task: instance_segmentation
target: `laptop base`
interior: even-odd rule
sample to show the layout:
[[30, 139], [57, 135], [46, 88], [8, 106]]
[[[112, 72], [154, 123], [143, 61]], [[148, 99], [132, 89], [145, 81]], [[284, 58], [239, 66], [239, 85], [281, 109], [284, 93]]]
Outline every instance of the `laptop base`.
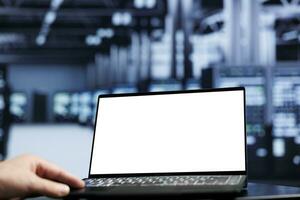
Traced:
[[138, 187], [131, 186], [117, 187], [87, 187], [83, 189], [71, 191], [68, 197], [73, 198], [112, 198], [135, 197], [158, 197], [191, 196], [222, 196], [224, 199], [224, 196], [236, 196], [242, 192], [244, 188], [243, 189], [243, 184], [238, 185], [240, 186], [234, 185], [227, 185], [215, 187], [213, 186], [166, 186], [162, 187], [158, 186]]

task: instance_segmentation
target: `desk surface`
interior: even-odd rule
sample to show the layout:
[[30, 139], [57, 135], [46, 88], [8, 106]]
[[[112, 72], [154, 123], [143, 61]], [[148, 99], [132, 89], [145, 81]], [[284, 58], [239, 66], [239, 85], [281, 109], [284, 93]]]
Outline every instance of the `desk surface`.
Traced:
[[[247, 200], [266, 199], [300, 199], [300, 187], [283, 186], [279, 185], [263, 184], [253, 183], [249, 183], [246, 191], [240, 195], [232, 199], [241, 200]], [[190, 198], [185, 198], [183, 199], [196, 200], [201, 199], [201, 197], [194, 197]], [[42, 197], [34, 198], [34, 199], [39, 200], [45, 199], [49, 199], [51, 198]], [[167, 199], [170, 200], [170, 198]], [[178, 198], [175, 199], [178, 200]], [[154, 199], [157, 200], [159, 199]]]
[[263, 184], [253, 183], [249, 183], [248, 186], [247, 191], [240, 196], [234, 199], [240, 200], [261, 199], [299, 199], [300, 197], [300, 187], [283, 186], [279, 185]]

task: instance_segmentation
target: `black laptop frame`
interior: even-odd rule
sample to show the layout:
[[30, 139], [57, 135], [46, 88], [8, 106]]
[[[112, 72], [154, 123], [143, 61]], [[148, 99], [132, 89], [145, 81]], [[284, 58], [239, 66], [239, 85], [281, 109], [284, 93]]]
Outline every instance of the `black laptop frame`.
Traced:
[[[96, 178], [119, 177], [129, 177], [152, 176], [161, 176], [196, 175], [243, 175], [247, 176], [247, 150], [246, 119], [246, 96], [244, 87], [230, 87], [226, 88], [203, 89], [191, 90], [170, 91], [156, 92], [133, 93], [111, 94], [104, 94], [98, 96], [96, 116], [94, 125], [94, 129], [90, 161], [88, 178]], [[244, 139], [245, 145], [244, 143], [245, 149], [245, 171], [228, 171], [206, 172], [173, 172], [151, 173], [137, 173], [115, 174], [91, 174], [92, 159], [94, 147], [94, 143], [96, 131], [96, 124], [98, 116], [99, 108], [99, 102], [101, 98], [121, 97], [138, 96], [158, 95], [173, 94], [196, 93], [219, 92], [223, 92], [226, 91], [243, 91], [244, 105], [243, 104], [244, 112]]]

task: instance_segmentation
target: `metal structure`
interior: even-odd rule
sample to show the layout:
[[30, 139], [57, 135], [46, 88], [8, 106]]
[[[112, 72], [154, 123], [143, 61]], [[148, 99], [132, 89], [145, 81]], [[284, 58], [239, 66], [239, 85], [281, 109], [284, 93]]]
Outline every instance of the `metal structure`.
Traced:
[[[54, 61], [85, 63], [90, 60], [93, 60], [96, 53], [107, 50], [108, 46], [118, 41], [122, 41], [122, 38], [130, 38], [130, 34], [132, 29], [136, 30], [151, 29], [150, 27], [163, 26], [163, 18], [166, 13], [164, 0], [160, 1], [152, 1], [146, 5], [140, 5], [131, 0], [120, 1], [116, 0], [105, 0], [101, 1], [93, 0], [88, 1], [82, 0], [45, 0], [41, 1], [27, 0], [2, 0], [0, 4], [0, 62], [4, 63], [33, 62], [56, 62]], [[100, 29], [105, 29], [105, 28], [115, 32], [111, 38], [101, 38], [101, 46], [98, 38], [94, 37]], [[150, 24], [151, 20], [156, 20], [156, 23]]]

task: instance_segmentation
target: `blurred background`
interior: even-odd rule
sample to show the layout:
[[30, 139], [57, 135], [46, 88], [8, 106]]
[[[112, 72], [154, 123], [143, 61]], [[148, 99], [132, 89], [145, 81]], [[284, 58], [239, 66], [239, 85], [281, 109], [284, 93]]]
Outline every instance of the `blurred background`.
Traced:
[[99, 94], [133, 92], [187, 90], [192, 89], [237, 86], [245, 86], [247, 95], [247, 135], [249, 174], [250, 180], [265, 180], [287, 184], [300, 185], [300, 24], [300, 0], [38, 0], [0, 0], [0, 117], [1, 159], [9, 158], [22, 153], [34, 153], [60, 165], [82, 178], [87, 176], [88, 171], [97, 97]]

